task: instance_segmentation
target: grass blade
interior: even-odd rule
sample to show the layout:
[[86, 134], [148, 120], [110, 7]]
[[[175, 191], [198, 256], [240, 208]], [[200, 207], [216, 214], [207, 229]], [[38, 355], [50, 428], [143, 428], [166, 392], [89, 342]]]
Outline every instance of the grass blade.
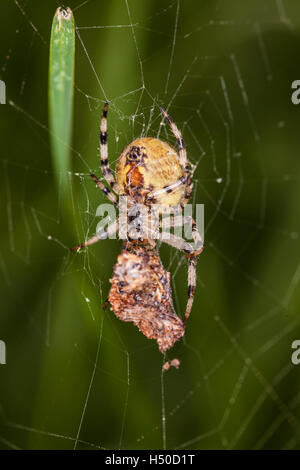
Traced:
[[50, 45], [49, 68], [49, 116], [50, 134], [53, 165], [55, 172], [57, 184], [62, 184], [62, 189], [65, 190], [67, 185], [68, 173], [70, 169], [70, 148], [72, 133], [73, 99], [74, 91], [74, 71], [75, 49], [75, 30], [73, 14], [70, 8], [64, 9], [58, 8], [54, 16], [52, 25]]

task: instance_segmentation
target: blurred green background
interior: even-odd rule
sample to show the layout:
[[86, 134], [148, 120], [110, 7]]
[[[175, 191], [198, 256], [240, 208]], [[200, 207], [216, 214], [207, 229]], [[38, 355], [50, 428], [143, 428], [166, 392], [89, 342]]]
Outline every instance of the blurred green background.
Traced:
[[[208, 449], [300, 448], [300, 366], [291, 364], [292, 342], [300, 337], [299, 318], [300, 280], [299, 247], [300, 222], [299, 213], [300, 184], [299, 134], [300, 108], [291, 103], [291, 82], [300, 78], [300, 6], [298, 0], [186, 0], [70, 1], [77, 27], [72, 164], [66, 196], [57, 186], [51, 163], [47, 102], [49, 42], [52, 21], [58, 1], [0, 1], [0, 77], [7, 86], [7, 104], [0, 106], [1, 152], [1, 241], [0, 260], [1, 292], [0, 337], [7, 345], [7, 365], [0, 365], [0, 447], [33, 449], [158, 448]], [[181, 367], [161, 374], [163, 358], [153, 341], [146, 340], [133, 325], [120, 322], [109, 309], [103, 310], [113, 266], [122, 242], [110, 239], [74, 256], [67, 249], [96, 231], [96, 207], [106, 200], [87, 175], [91, 169], [99, 175], [98, 130], [101, 111], [106, 98], [110, 100], [109, 127], [109, 156], [112, 167], [125, 145], [140, 134], [157, 135], [160, 122], [159, 105], [166, 107], [183, 132], [191, 162], [195, 165], [193, 203], [205, 203], [206, 249], [199, 260], [196, 299], [184, 339], [169, 352], [168, 358], [180, 358]], [[174, 302], [177, 313], [183, 315], [186, 301], [187, 264], [179, 252], [162, 245], [160, 252], [165, 266], [173, 275]], [[160, 129], [160, 137], [175, 143], [167, 127]]]

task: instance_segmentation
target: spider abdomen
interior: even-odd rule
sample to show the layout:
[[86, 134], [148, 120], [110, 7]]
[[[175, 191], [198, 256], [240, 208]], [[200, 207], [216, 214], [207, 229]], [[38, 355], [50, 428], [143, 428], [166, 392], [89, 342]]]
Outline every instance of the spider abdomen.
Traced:
[[[167, 143], [158, 139], [150, 137], [143, 137], [135, 140], [125, 148], [117, 161], [116, 170], [116, 178], [123, 194], [131, 196], [138, 202], [145, 202], [149, 194], [157, 192], [174, 184], [184, 177], [184, 170], [181, 165], [177, 151]], [[174, 206], [179, 205], [184, 193], [184, 185], [180, 184], [176, 190], [171, 192], [163, 191], [150, 202]]]

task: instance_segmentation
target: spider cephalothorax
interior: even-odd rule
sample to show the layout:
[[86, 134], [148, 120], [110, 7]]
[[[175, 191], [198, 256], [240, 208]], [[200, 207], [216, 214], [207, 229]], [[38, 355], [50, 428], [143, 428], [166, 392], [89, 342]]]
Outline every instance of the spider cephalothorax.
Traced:
[[[100, 141], [101, 167], [104, 178], [112, 189], [107, 188], [93, 173], [91, 176], [97, 185], [115, 206], [119, 207], [120, 197], [125, 195], [128, 199], [128, 205], [131, 211], [127, 216], [125, 243], [121, 254], [118, 258], [111, 281], [112, 285], [108, 299], [116, 316], [125, 321], [130, 321], [137, 325], [146, 337], [155, 339], [161, 352], [165, 352], [179, 339], [184, 335], [185, 325], [190, 313], [194, 297], [196, 281], [196, 257], [203, 251], [203, 244], [195, 222], [191, 217], [182, 217], [180, 213], [190, 198], [192, 187], [192, 180], [184, 142], [180, 131], [165, 111], [161, 109], [162, 114], [166, 118], [177, 141], [179, 153], [167, 143], [157, 138], [143, 137], [135, 140], [126, 147], [117, 160], [115, 179], [109, 165], [107, 145], [107, 115], [108, 103], [104, 108], [100, 129]], [[152, 210], [155, 204], [162, 208], [164, 214], [173, 214], [164, 228], [171, 228], [188, 224], [191, 228], [194, 244], [187, 243], [184, 239], [171, 233], [166, 238], [164, 232], [159, 232], [159, 240], [185, 252], [188, 259], [188, 298], [184, 321], [177, 316], [173, 308], [170, 284], [170, 275], [163, 267], [156, 249], [156, 241], [153, 232], [144, 230], [141, 214], [143, 207], [147, 213]], [[73, 248], [72, 251], [78, 251], [82, 248], [103, 240], [122, 228], [119, 223], [113, 223], [104, 230], [88, 240]], [[130, 226], [132, 221], [137, 221], [137, 240], [131, 238]]]

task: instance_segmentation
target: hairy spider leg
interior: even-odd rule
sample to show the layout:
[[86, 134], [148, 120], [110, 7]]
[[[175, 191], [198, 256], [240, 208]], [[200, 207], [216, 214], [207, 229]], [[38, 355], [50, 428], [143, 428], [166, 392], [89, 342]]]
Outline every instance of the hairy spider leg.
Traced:
[[75, 246], [69, 250], [72, 252], [77, 251], [79, 253], [80, 249], [94, 244], [100, 241], [100, 240], [104, 240], [108, 238], [112, 235], [116, 233], [118, 229], [118, 223], [119, 222], [115, 221], [108, 226], [106, 230], [105, 230], [76, 246]]
[[190, 315], [194, 299], [196, 286], [196, 273], [197, 257], [195, 256], [191, 256], [188, 260], [188, 298], [184, 319], [184, 323], [185, 325]]
[[92, 173], [90, 175], [91, 177], [95, 182], [97, 186], [107, 197], [115, 206], [118, 206], [118, 199], [116, 195], [108, 188]]
[[161, 241], [187, 253], [188, 263], [188, 297], [184, 319], [184, 323], [185, 325], [190, 315], [194, 299], [196, 284], [196, 274], [197, 256], [203, 251], [204, 247], [197, 225], [193, 218], [189, 216], [182, 217], [181, 215], [174, 217], [172, 217], [164, 223], [164, 228], [169, 228], [181, 226], [187, 224], [191, 226], [193, 239], [195, 244], [195, 248], [185, 240], [182, 238], [170, 233], [161, 232], [160, 237]]
[[104, 107], [101, 121], [100, 126], [100, 160], [101, 170], [105, 179], [110, 186], [116, 193], [120, 193], [120, 188], [114, 177], [109, 165], [108, 156], [108, 145], [107, 140], [108, 142], [107, 127], [107, 121], [108, 103], [106, 102]]
[[180, 162], [184, 170], [184, 181], [180, 184], [186, 184], [185, 192], [182, 200], [180, 204], [182, 208], [185, 206], [190, 198], [192, 191], [192, 179], [190, 173], [190, 167], [188, 159], [184, 140], [181, 132], [166, 111], [163, 108], [159, 108], [167, 120], [174, 135], [176, 139], [179, 149], [179, 154]]
[[160, 108], [161, 112], [167, 120], [170, 126], [171, 130], [174, 135], [176, 139], [179, 150], [179, 160], [185, 174], [175, 182], [170, 185], [168, 185], [161, 189], [151, 193], [150, 192], [147, 198], [150, 199], [156, 198], [156, 197], [165, 193], [171, 193], [177, 190], [181, 186], [185, 185], [185, 190], [180, 206], [182, 208], [186, 205], [190, 198], [192, 191], [192, 179], [190, 173], [190, 168], [189, 163], [187, 157], [186, 149], [184, 140], [182, 135], [176, 124], [173, 122], [171, 118], [163, 108]]

